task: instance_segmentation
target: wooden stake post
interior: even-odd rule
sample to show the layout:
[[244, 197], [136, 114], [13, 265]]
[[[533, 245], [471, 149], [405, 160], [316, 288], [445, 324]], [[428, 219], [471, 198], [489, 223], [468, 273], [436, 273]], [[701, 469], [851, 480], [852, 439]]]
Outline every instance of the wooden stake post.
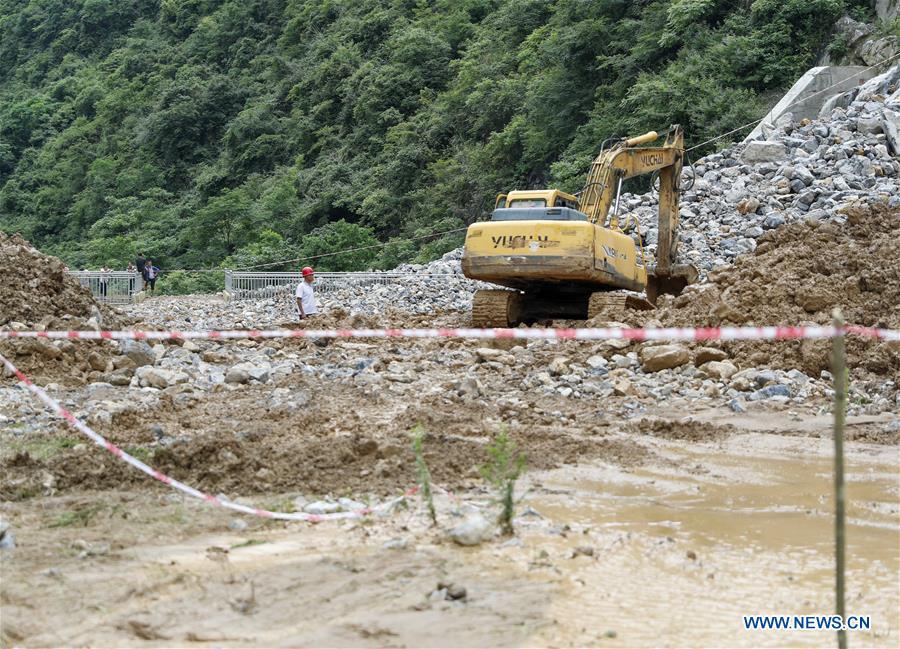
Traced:
[[[836, 568], [836, 613], [846, 623], [845, 600], [845, 500], [846, 496], [844, 474], [843, 440], [848, 382], [843, 328], [845, 323], [840, 309], [834, 309], [833, 314], [833, 324], [839, 330], [833, 338], [833, 349], [832, 368], [835, 392], [833, 437], [834, 441], [835, 501], [835, 546]], [[838, 633], [838, 649], [847, 649], [847, 631], [840, 629]]]

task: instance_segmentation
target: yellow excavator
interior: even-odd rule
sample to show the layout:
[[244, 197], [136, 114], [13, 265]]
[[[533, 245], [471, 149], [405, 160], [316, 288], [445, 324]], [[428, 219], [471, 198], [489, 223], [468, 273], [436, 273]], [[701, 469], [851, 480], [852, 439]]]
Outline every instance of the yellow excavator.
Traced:
[[[684, 148], [682, 127], [673, 124], [662, 146], [642, 146], [659, 139], [655, 131], [637, 137], [605, 142], [590, 168], [584, 188], [575, 196], [556, 189], [516, 191], [498, 195], [490, 221], [473, 223], [467, 231], [461, 267], [466, 277], [508, 287], [475, 291], [471, 318], [475, 327], [510, 327], [551, 319], [590, 319], [608, 305], [652, 309], [659, 293], [679, 295], [685, 286], [696, 281], [699, 273], [693, 266], [675, 264], [679, 213], [679, 194]], [[655, 267], [649, 268], [641, 248], [621, 229], [618, 210], [623, 180], [656, 171], [659, 175], [658, 238]], [[625, 293], [622, 289], [646, 294], [646, 299]]]

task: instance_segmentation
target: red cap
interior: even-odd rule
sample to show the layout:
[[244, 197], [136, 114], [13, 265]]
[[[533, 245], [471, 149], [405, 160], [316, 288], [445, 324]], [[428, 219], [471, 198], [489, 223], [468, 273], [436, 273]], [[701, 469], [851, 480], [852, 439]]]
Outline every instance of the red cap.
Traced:
[[302, 268], [302, 269], [301, 273], [303, 277], [309, 276], [314, 274], [313, 268], [307, 266], [307, 267]]

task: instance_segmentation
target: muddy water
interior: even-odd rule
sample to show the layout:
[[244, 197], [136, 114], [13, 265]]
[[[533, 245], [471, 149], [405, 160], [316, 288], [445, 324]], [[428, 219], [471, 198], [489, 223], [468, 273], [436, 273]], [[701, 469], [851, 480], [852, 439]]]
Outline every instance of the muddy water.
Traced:
[[[565, 628], [600, 632], [604, 646], [779, 646], [784, 645], [819, 646], [833, 642], [833, 633], [818, 631], [744, 631], [741, 616], [752, 614], [828, 615], [834, 611], [832, 461], [827, 444], [818, 440], [787, 440], [764, 435], [746, 435], [712, 446], [663, 445], [659, 450], [672, 464], [629, 471], [613, 467], [580, 467], [547, 475], [543, 485], [566, 494], [548, 497], [533, 505], [550, 518], [592, 528], [602, 540], [598, 560], [584, 561], [553, 614]], [[897, 646], [900, 605], [900, 487], [896, 449], [860, 446], [848, 461], [847, 614], [871, 615], [871, 632], [851, 632], [851, 644], [858, 646]], [[602, 635], [615, 630], [614, 639]]]

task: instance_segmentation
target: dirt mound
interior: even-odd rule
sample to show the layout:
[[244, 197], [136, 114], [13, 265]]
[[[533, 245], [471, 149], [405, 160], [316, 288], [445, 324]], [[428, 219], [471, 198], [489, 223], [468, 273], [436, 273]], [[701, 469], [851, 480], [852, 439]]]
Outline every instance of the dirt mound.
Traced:
[[[9, 236], [0, 231], [0, 327], [15, 322], [42, 329], [90, 329], [95, 327], [120, 328], [131, 320], [94, 299], [88, 289], [66, 273], [64, 264], [58, 259], [39, 252], [18, 235]], [[43, 382], [55, 381], [67, 384], [82, 383], [81, 372], [91, 372], [89, 357], [92, 353], [101, 355], [105, 362], [112, 356], [111, 348], [100, 343], [79, 343], [77, 350], [70, 341], [53, 341], [24, 339], [0, 342], [0, 352], [12, 358], [14, 363], [27, 373], [33, 374]], [[95, 358], [92, 365], [99, 366], [100, 361]]]
[[[846, 224], [812, 221], [794, 223], [771, 231], [761, 237], [755, 253], [739, 257], [734, 265], [713, 271], [705, 283], [690, 287], [678, 298], [662, 297], [657, 311], [643, 312], [608, 313], [595, 320], [620, 318], [632, 324], [660, 323], [665, 326], [692, 326], [830, 324], [832, 308], [839, 307], [848, 323], [900, 329], [900, 209], [883, 206], [870, 206], [848, 210]], [[798, 368], [813, 376], [830, 367], [830, 340], [817, 341], [743, 342], [722, 344], [732, 357], [745, 366], [767, 366], [784, 369]], [[900, 350], [885, 342], [851, 337], [847, 341], [849, 366], [900, 381]]]
[[[439, 397], [426, 397], [411, 406], [377, 392], [365, 396], [352, 386], [331, 386], [328, 399], [315, 399], [317, 381], [300, 376], [290, 389], [298, 401], [260, 409], [271, 393], [266, 387], [235, 392], [209, 394], [205, 399], [180, 402], [166, 395], [152, 413], [123, 413], [96, 425], [98, 432], [165, 473], [202, 489], [231, 496], [273, 491], [300, 491], [313, 494], [377, 493], [385, 496], [407, 488], [417, 481], [409, 430], [420, 424], [427, 431], [424, 453], [435, 482], [455, 491], [480, 482], [478, 468], [489, 459], [485, 447], [500, 428], [489, 422], [490, 407], [476, 404], [464, 409]], [[62, 422], [50, 437], [43, 433], [23, 436], [0, 457], [0, 498], [14, 500], [44, 494], [49, 483], [54, 491], [132, 487], [158, 488], [154, 481], [72, 433]], [[525, 455], [530, 469], [547, 469], [596, 457], [628, 465], [644, 462], [649, 454], [643, 447], [612, 439], [606, 426], [574, 421], [565, 425], [549, 416], [511, 427], [509, 432]], [[166, 442], [159, 443], [152, 428], [165, 431]]]
[[800, 322], [831, 323], [831, 309], [840, 306], [848, 322], [865, 325], [891, 327], [900, 326], [900, 209], [870, 207], [850, 210], [845, 226], [832, 222], [800, 222], [771, 231], [762, 237], [754, 254], [739, 257], [734, 265], [711, 273], [709, 283], [689, 289], [662, 312], [668, 320], [683, 323], [756, 325]]
[[0, 276], [3, 280], [0, 284], [0, 326], [13, 322], [34, 324], [48, 317], [74, 316], [86, 319], [94, 317], [100, 322], [116, 319], [115, 312], [94, 300], [89, 290], [81, 286], [78, 281], [66, 274], [64, 264], [58, 259], [39, 252], [18, 235], [9, 236], [0, 231]]

